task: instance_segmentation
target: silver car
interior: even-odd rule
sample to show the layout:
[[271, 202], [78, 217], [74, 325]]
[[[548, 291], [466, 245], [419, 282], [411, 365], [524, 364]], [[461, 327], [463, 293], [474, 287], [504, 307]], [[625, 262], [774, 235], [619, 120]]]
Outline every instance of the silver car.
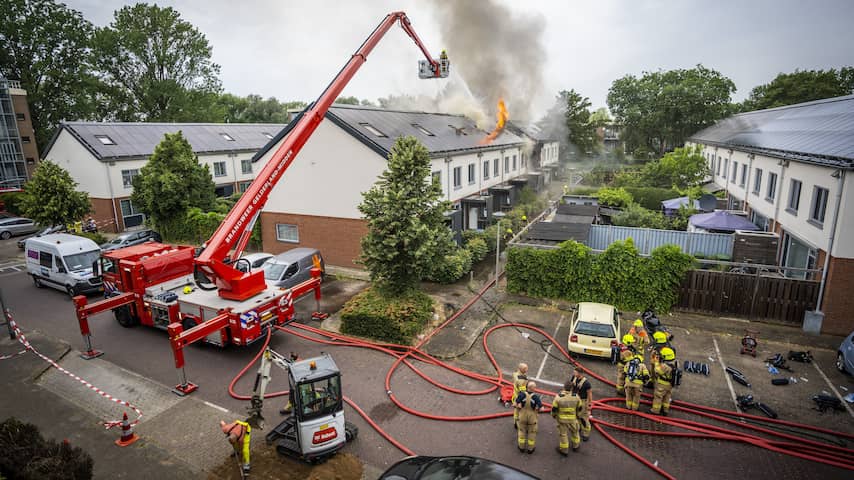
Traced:
[[35, 224], [33, 220], [19, 217], [12, 217], [10, 218], [0, 219], [0, 239], [6, 240], [10, 238], [14, 235], [21, 235], [30, 234], [38, 231], [40, 227]]
[[325, 273], [325, 265], [321, 254], [318, 249], [310, 248], [296, 248], [280, 254], [268, 260], [262, 265], [268, 285], [278, 287], [291, 288], [311, 278], [310, 271], [314, 264], [315, 256], [320, 265], [321, 273]]
[[841, 372], [854, 375], [854, 332], [852, 332], [844, 339], [840, 346], [837, 354], [836, 367]]

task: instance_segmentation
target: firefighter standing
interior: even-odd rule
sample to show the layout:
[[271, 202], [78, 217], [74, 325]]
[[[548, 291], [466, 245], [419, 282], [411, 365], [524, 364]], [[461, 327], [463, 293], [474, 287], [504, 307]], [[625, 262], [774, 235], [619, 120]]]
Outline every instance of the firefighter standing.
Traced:
[[559, 445], [557, 449], [559, 453], [565, 456], [569, 454], [570, 440], [573, 451], [577, 451], [580, 445], [579, 426], [578, 418], [583, 408], [581, 399], [577, 396], [577, 391], [572, 381], [567, 381], [564, 388], [554, 399], [551, 411], [551, 416], [556, 419], [559, 436]]
[[581, 437], [584, 441], [588, 441], [591, 430], [590, 418], [593, 398], [592, 395], [592, 387], [589, 381], [583, 374], [582, 368], [576, 367], [573, 372], [573, 375], [569, 382], [577, 393], [582, 403], [582, 408], [578, 417], [578, 421], [581, 433]]
[[[519, 363], [517, 370], [513, 374], [513, 400], [515, 403], [520, 391], [526, 391], [528, 365], [525, 363]], [[519, 411], [518, 409], [514, 409], [514, 429], [518, 429], [518, 423]]]
[[649, 378], [649, 373], [647, 368], [643, 362], [643, 358], [639, 355], [637, 355], [625, 364], [624, 368], [625, 376], [625, 388], [626, 408], [633, 410], [638, 410], [640, 401], [640, 394], [643, 386]]
[[625, 334], [622, 339], [622, 344], [616, 363], [617, 377], [616, 390], [619, 395], [623, 395], [625, 393], [624, 389], [625, 379], [625, 367], [628, 361], [634, 358], [636, 353], [634, 349], [634, 337], [630, 334]]
[[661, 349], [661, 360], [655, 368], [656, 372], [656, 380], [653, 400], [651, 409], [651, 413], [664, 415], [668, 414], [671, 402], [671, 395], [674, 384], [674, 379], [677, 374], [677, 366], [675, 360], [675, 352], [670, 347], [665, 347]]
[[236, 420], [234, 422], [227, 424], [223, 421], [220, 421], [220, 425], [223, 432], [234, 449], [235, 454], [237, 458], [242, 460], [242, 473], [244, 478], [250, 473], [250, 445], [251, 427], [247, 422]]
[[518, 420], [518, 447], [520, 451], [530, 454], [534, 452], [537, 432], [538, 428], [538, 414], [543, 405], [540, 396], [533, 391], [537, 387], [535, 382], [531, 381], [527, 383], [525, 390], [521, 390], [515, 400], [515, 408], [519, 411]]
[[634, 337], [635, 341], [634, 345], [637, 351], [640, 355], [644, 355], [645, 349], [651, 344], [651, 340], [643, 325], [643, 320], [637, 319], [633, 324], [628, 333]]
[[672, 349], [672, 347], [665, 332], [658, 331], [653, 334], [653, 343], [650, 347], [650, 358], [651, 362], [650, 369], [651, 378], [649, 386], [654, 387], [656, 375], [656, 367], [661, 357], [661, 351], [664, 347], [668, 347]]

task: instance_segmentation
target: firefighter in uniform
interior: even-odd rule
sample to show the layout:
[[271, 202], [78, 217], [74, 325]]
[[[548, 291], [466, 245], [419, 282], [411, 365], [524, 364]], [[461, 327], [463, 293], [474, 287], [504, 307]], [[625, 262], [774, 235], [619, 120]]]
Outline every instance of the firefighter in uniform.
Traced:
[[650, 353], [650, 372], [651, 378], [650, 382], [647, 386], [654, 388], [656, 375], [656, 367], [661, 357], [661, 350], [665, 347], [673, 348], [669, 342], [667, 334], [661, 331], [658, 331], [653, 334], [653, 342], [649, 349]]
[[649, 335], [645, 329], [642, 320], [637, 319], [633, 324], [628, 333], [634, 337], [635, 341], [634, 345], [637, 351], [640, 355], [644, 355], [646, 348], [650, 345], [651, 341]]
[[242, 469], [244, 478], [250, 473], [250, 445], [251, 427], [247, 422], [236, 420], [234, 422], [227, 424], [223, 421], [220, 421], [220, 425], [223, 432], [234, 449], [235, 454], [237, 458], [242, 460]]
[[653, 400], [651, 409], [651, 413], [664, 415], [668, 414], [671, 402], [671, 395], [673, 387], [674, 378], [677, 368], [675, 361], [675, 352], [670, 347], [665, 347], [661, 349], [661, 360], [655, 368], [656, 372], [656, 380]]
[[570, 440], [573, 451], [578, 450], [580, 444], [579, 427], [578, 417], [582, 410], [582, 402], [577, 393], [572, 381], [567, 381], [564, 388], [554, 399], [552, 406], [551, 413], [552, 417], [556, 419], [559, 436], [559, 445], [557, 449], [559, 453], [565, 456], [569, 454]]
[[643, 386], [649, 378], [649, 373], [647, 368], [643, 362], [643, 358], [639, 355], [637, 355], [627, 363], [624, 368], [625, 382], [625, 388], [626, 408], [633, 410], [638, 410], [640, 401], [640, 394]]
[[628, 361], [634, 358], [636, 354], [633, 344], [634, 344], [634, 337], [630, 334], [625, 334], [622, 339], [622, 344], [616, 363], [617, 377], [616, 388], [617, 394], [622, 395], [624, 394], [625, 374], [625, 367]]
[[583, 374], [582, 368], [576, 367], [573, 372], [573, 375], [569, 381], [582, 403], [582, 408], [578, 417], [578, 420], [581, 433], [581, 437], [585, 442], [589, 439], [591, 428], [590, 420], [593, 397], [592, 394], [592, 387], [589, 381]]
[[[525, 363], [519, 363], [517, 370], [513, 374], [513, 401], [514, 403], [520, 391], [525, 391], [527, 382], [527, 377], [528, 365]], [[519, 411], [518, 409], [514, 409], [514, 429], [518, 429], [518, 423]]]
[[519, 450], [530, 454], [534, 452], [537, 432], [538, 428], [538, 414], [542, 407], [542, 402], [540, 396], [533, 391], [537, 387], [535, 382], [531, 381], [526, 384], [526, 389], [521, 391], [515, 400], [515, 408], [519, 411], [518, 424], [518, 446]]

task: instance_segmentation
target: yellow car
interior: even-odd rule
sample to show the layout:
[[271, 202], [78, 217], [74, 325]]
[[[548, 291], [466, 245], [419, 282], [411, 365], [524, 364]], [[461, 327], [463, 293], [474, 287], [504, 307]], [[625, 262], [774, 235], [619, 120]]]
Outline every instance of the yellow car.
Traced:
[[611, 347], [617, 345], [620, 337], [620, 312], [613, 306], [605, 304], [588, 302], [580, 302], [574, 310], [568, 341], [568, 351], [579, 354], [607, 358], [611, 358]]

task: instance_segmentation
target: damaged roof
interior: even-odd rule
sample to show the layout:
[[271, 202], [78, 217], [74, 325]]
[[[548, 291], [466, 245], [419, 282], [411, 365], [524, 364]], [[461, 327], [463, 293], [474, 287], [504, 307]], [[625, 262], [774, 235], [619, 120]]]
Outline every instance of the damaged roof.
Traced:
[[775, 157], [842, 168], [854, 168], [854, 95], [844, 96], [787, 106], [738, 114], [727, 118], [693, 135], [689, 140], [701, 144], [726, 147]]
[[[469, 151], [480, 151], [499, 150], [508, 146], [516, 146], [524, 143], [524, 139], [505, 129], [493, 142], [486, 145], [480, 143], [489, 133], [479, 129], [474, 121], [462, 115], [408, 111], [390, 110], [373, 107], [335, 104], [327, 112], [325, 118], [334, 123], [383, 157], [387, 157], [396, 139], [402, 136], [414, 136], [427, 148], [432, 156]], [[271, 149], [288, 134], [297, 121], [295, 118], [290, 124], [291, 128], [285, 128], [253, 156], [253, 161], [259, 159]]]
[[247, 152], [256, 151], [263, 147], [286, 126], [281, 124], [159, 123], [89, 122], [63, 122], [46, 149], [45, 158], [62, 130], [67, 131], [89, 150], [98, 160], [109, 160], [125, 158], [137, 158], [150, 156], [166, 134], [181, 131], [196, 153]]

